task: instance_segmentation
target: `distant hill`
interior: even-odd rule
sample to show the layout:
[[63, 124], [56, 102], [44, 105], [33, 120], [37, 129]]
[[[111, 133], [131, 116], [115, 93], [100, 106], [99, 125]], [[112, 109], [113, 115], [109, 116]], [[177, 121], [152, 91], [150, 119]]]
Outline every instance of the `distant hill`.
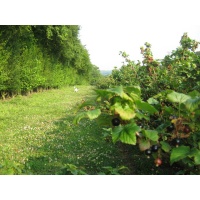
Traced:
[[105, 76], [110, 75], [112, 72], [112, 70], [100, 70], [100, 73]]

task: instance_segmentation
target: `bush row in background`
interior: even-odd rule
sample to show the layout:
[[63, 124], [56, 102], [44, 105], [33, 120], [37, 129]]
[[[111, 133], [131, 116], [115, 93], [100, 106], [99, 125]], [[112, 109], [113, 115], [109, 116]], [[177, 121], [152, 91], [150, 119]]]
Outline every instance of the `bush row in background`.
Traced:
[[111, 75], [106, 77], [99, 81], [98, 87], [103, 89], [108, 88], [119, 85], [127, 86], [136, 85], [140, 85], [144, 99], [147, 99], [152, 96], [163, 90], [168, 89], [177, 90], [175, 91], [186, 93], [195, 89], [198, 90], [200, 89], [200, 57], [198, 52], [195, 52], [198, 47], [199, 42], [193, 40], [188, 37], [187, 33], [184, 33], [180, 41], [180, 46], [170, 54], [166, 56], [161, 60], [157, 60], [153, 58], [153, 54], [151, 50], [151, 45], [146, 42], [144, 47], [140, 48], [143, 58], [142, 62], [135, 62], [129, 59], [129, 55], [125, 52], [119, 52], [125, 60], [123, 65], [120, 69], [114, 68]]
[[4, 98], [18, 94], [26, 94], [30, 92], [44, 89], [55, 88], [65, 85], [69, 85], [87, 83], [90, 81], [91, 74], [96, 68], [91, 64], [88, 52], [79, 40], [78, 35], [80, 27], [75, 25], [67, 26], [49, 26], [0, 26], [0, 97]]

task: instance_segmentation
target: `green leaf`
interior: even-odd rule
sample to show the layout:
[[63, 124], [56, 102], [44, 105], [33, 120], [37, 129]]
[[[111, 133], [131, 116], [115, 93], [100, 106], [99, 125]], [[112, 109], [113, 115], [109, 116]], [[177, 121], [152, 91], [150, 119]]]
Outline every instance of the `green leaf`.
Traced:
[[115, 110], [118, 114], [119, 112], [120, 117], [124, 120], [129, 120], [135, 117], [135, 113], [136, 114], [134, 110], [132, 109], [134, 108], [129, 108], [131, 107], [127, 104], [126, 103], [123, 107], [121, 103], [122, 102], [116, 102], [111, 108], [111, 110]]
[[198, 97], [200, 96], [200, 93], [197, 91], [195, 90], [187, 94], [193, 98]]
[[104, 99], [109, 99], [115, 95], [114, 93], [107, 90], [97, 89], [99, 90], [95, 90], [95, 91], [97, 95], [97, 100], [99, 100], [103, 98]]
[[101, 114], [101, 110], [100, 109], [96, 109], [94, 110], [93, 110], [85, 112], [81, 112], [76, 115], [73, 121], [74, 124], [78, 124], [81, 119], [86, 118], [90, 118], [88, 119], [92, 120], [96, 118]]
[[145, 112], [149, 112], [147, 113], [153, 114], [157, 112], [157, 110], [151, 105], [145, 102], [137, 100], [136, 102], [135, 102], [138, 109], [144, 111]]
[[170, 152], [171, 148], [171, 146], [169, 145], [170, 144], [164, 141], [162, 141], [160, 142], [162, 150], [164, 150], [166, 152]]
[[157, 100], [153, 98], [149, 98], [147, 101], [148, 103], [152, 105], [156, 105], [159, 104], [159, 100], [158, 102]]
[[198, 107], [200, 103], [200, 97], [195, 97], [197, 98], [187, 99], [184, 103], [187, 109], [191, 112], [198, 108]]
[[190, 152], [190, 147], [186, 146], [180, 146], [176, 148], [173, 148], [170, 156], [170, 164], [172, 165], [173, 163], [178, 161], [188, 156]]
[[86, 112], [81, 112], [77, 114], [73, 120], [73, 122], [76, 126], [78, 124], [80, 120], [86, 117], [87, 117]]
[[74, 113], [77, 113], [77, 111], [86, 106], [96, 106], [96, 105], [95, 101], [91, 100], [90, 101], [86, 101], [79, 105], [75, 111]]
[[118, 87], [107, 89], [107, 91], [111, 92], [118, 95], [122, 97], [123, 93], [123, 87], [122, 86], [118, 86]]
[[139, 142], [139, 147], [140, 151], [145, 151], [145, 150], [150, 148], [150, 144], [149, 140], [147, 140], [143, 138], [144, 139], [140, 139]]
[[141, 96], [141, 90], [139, 86], [130, 86], [132, 87], [128, 87], [124, 88], [124, 91], [130, 95], [133, 100], [139, 100]]
[[115, 143], [119, 140], [124, 143], [129, 144], [135, 145], [136, 143], [136, 132], [139, 132], [141, 130], [140, 127], [135, 124], [127, 124], [129, 125], [115, 127], [112, 131], [112, 138], [114, 143]]
[[119, 139], [121, 135], [122, 130], [123, 132], [123, 127], [121, 126], [116, 126], [118, 127], [114, 127], [114, 129], [112, 131], [112, 139], [115, 144]]
[[135, 116], [140, 119], [144, 119], [149, 120], [149, 116], [148, 116], [144, 114], [139, 111], [138, 110]]
[[124, 90], [125, 92], [131, 94], [129, 93], [133, 93], [139, 96], [140, 98], [141, 94], [141, 90], [139, 86], [128, 86], [130, 87], [125, 87]]
[[200, 165], [200, 150], [197, 155], [196, 153], [195, 157], [194, 155], [194, 160], [196, 165]]
[[133, 100], [123, 91], [123, 87], [121, 86], [118, 87], [107, 89], [107, 91], [111, 92], [121, 97], [121, 98], [132, 102]]
[[192, 150], [191, 148], [190, 154], [187, 156], [192, 157], [194, 157], [194, 161], [196, 165], [200, 165], [200, 150], [199, 150], [195, 148], [193, 148]]
[[154, 130], [144, 130], [144, 135], [148, 138], [153, 141], [158, 141], [159, 136], [158, 138], [158, 132]]
[[91, 110], [86, 112], [86, 114], [90, 120], [92, 120], [96, 118], [101, 114], [101, 110], [99, 109], [94, 109], [96, 110]]
[[182, 93], [178, 93], [174, 91], [173, 92], [167, 95], [167, 98], [172, 102], [176, 103], [180, 103], [180, 104], [185, 102], [187, 100], [191, 98], [191, 97]]

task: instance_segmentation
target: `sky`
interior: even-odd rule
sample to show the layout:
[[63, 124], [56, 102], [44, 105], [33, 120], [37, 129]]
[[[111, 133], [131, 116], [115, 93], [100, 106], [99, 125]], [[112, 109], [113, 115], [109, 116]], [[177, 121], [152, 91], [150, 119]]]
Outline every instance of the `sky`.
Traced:
[[200, 26], [190, 25], [181, 25], [156, 26], [152, 27], [146, 26], [137, 26], [114, 24], [87, 24], [81, 26], [80, 33], [80, 38], [82, 43], [86, 48], [90, 55], [91, 62], [102, 70], [112, 70], [115, 66], [119, 68], [124, 60], [120, 54], [119, 56], [119, 51], [124, 51], [129, 55], [131, 59], [135, 61], [142, 60], [142, 56], [140, 53], [140, 48], [146, 41], [152, 45], [152, 52], [155, 59], [161, 59], [179, 46], [180, 46], [180, 39], [184, 32], [187, 32], [189, 37], [196, 40], [200, 42]]

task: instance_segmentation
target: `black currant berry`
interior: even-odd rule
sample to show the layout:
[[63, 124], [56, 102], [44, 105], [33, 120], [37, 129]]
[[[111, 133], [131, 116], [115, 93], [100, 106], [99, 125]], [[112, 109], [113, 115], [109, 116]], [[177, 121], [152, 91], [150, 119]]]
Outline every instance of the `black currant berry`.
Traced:
[[184, 130], [184, 134], [185, 132], [187, 134], [191, 132], [189, 131], [191, 131], [189, 126], [186, 125], [184, 128], [183, 132]]
[[173, 141], [174, 144], [177, 148], [181, 143], [181, 139], [177, 138], [176, 137]]
[[168, 133], [173, 131], [175, 127], [174, 128], [174, 124], [171, 124], [171, 125], [167, 127], [167, 131]]
[[146, 151], [145, 149], [145, 154], [148, 156], [152, 154], [152, 153], [151, 149], [147, 149]]
[[159, 146], [157, 145], [152, 145], [151, 150], [153, 152], [157, 152], [159, 148]]
[[120, 119], [116, 118], [113, 118], [112, 121], [113, 126], [119, 126], [120, 122]]

